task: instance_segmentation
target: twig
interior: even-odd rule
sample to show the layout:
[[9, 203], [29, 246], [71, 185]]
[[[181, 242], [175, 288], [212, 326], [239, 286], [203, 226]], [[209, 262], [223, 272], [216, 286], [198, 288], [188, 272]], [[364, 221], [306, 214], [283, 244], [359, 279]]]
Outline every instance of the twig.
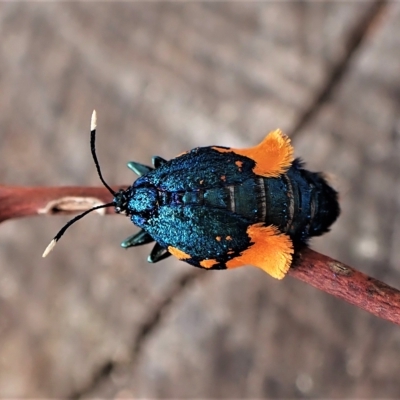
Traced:
[[[111, 196], [107, 189], [103, 187], [28, 187], [8, 186], [0, 185], [0, 223], [8, 219], [45, 214], [51, 215], [54, 214], [72, 214], [86, 210], [96, 205], [104, 204], [112, 200]], [[101, 213], [106, 213], [113, 214], [114, 210], [111, 208], [101, 210]], [[115, 187], [116, 190], [127, 186], [127, 185]]]
[[[325, 292], [340, 298], [365, 310], [379, 317], [400, 325], [400, 291], [391, 287], [344, 264], [314, 251], [308, 248], [304, 248], [296, 253], [295, 259], [288, 274]], [[50, 215], [59, 214], [70, 214], [83, 211], [93, 206], [110, 202], [111, 198], [109, 191], [103, 187], [67, 187], [35, 188], [0, 186], [0, 222], [13, 218], [46, 214]], [[111, 207], [102, 211], [108, 213], [115, 213]], [[128, 186], [126, 185], [112, 187], [116, 190]]]
[[365, 310], [379, 317], [400, 325], [400, 291], [387, 285], [340, 262], [307, 248], [298, 252], [291, 268], [289, 271], [289, 275], [305, 282], [325, 292], [342, 299]]

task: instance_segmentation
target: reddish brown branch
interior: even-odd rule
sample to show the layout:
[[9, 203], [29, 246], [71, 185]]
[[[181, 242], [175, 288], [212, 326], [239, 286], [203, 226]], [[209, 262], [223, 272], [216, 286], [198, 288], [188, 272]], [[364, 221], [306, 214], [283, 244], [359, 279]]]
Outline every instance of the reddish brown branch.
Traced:
[[[400, 325], [400, 291], [385, 284], [335, 260], [306, 248], [297, 253], [292, 268], [288, 271], [290, 275], [328, 293], [340, 298], [365, 310], [379, 317]], [[112, 200], [112, 196], [105, 187], [75, 187], [35, 188], [0, 186], [0, 222], [13, 218], [45, 214], [63, 214], [80, 212], [95, 205], [107, 203]], [[107, 213], [114, 213], [113, 207], [104, 209]], [[113, 187], [116, 190], [127, 185]]]
[[340, 262], [307, 248], [297, 253], [292, 267], [289, 271], [290, 275], [311, 285], [323, 291], [342, 299], [363, 309], [379, 317], [400, 325], [400, 291], [387, 285], [352, 268]]
[[[102, 187], [32, 187], [5, 186], [0, 185], [0, 222], [13, 218], [47, 214], [72, 214], [86, 210], [91, 207], [112, 201], [112, 196], [106, 188]], [[113, 207], [102, 210], [102, 213], [114, 213]], [[127, 185], [113, 188], [116, 190]]]

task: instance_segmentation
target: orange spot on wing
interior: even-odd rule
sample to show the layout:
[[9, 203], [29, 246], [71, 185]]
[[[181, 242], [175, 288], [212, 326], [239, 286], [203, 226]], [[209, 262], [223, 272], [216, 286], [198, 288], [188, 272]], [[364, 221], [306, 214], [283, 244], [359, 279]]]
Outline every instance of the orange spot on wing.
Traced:
[[253, 170], [255, 174], [266, 177], [277, 177], [287, 171], [290, 167], [294, 158], [293, 154], [294, 152], [292, 145], [290, 143], [290, 138], [284, 134], [281, 130], [277, 129], [277, 130], [270, 132], [261, 143], [254, 147], [246, 149], [234, 149], [230, 148], [226, 149], [219, 147], [213, 147], [213, 149], [222, 153], [227, 152], [232, 152], [249, 158], [255, 161], [256, 164]]
[[232, 241], [232, 237], [228, 235], [227, 237], [226, 235], [226, 240], [230, 241], [231, 239]]
[[221, 241], [221, 236], [217, 236], [216, 239], [217, 241]]
[[180, 260], [190, 259], [191, 257], [191, 256], [180, 250], [171, 246], [169, 246], [168, 249], [169, 252]]
[[234, 268], [246, 265], [252, 265], [262, 269], [276, 279], [282, 279], [286, 274], [290, 267], [292, 260], [293, 248], [293, 244], [288, 235], [281, 233], [275, 226], [264, 226], [260, 223], [249, 226], [247, 233], [253, 243], [250, 247], [243, 251], [241, 255], [230, 260], [226, 264], [228, 268]]
[[226, 181], [226, 176], [224, 175], [222, 175], [220, 179], [224, 181]]
[[243, 162], [241, 161], [236, 161], [235, 164], [235, 166], [236, 164], [240, 172], [242, 171]]
[[208, 269], [213, 267], [218, 262], [214, 259], [210, 259], [208, 260], [204, 260], [200, 262], [200, 265], [203, 267]]

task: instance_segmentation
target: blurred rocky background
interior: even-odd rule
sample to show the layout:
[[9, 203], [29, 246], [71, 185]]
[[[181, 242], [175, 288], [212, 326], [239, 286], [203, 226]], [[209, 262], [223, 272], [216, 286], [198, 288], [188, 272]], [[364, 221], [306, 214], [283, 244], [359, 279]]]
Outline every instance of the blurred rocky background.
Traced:
[[[136, 178], [125, 166], [130, 159], [149, 164], [152, 154], [170, 158], [185, 150], [201, 145], [250, 146], [259, 142], [269, 130], [280, 127], [291, 136], [298, 156], [304, 157], [310, 169], [330, 172], [340, 193], [342, 214], [330, 233], [312, 242], [313, 248], [399, 288], [400, 277], [400, 3], [369, 1], [361, 2], [291, 2], [280, 4], [266, 2], [84, 3], [9, 2], [0, 4], [0, 183], [12, 185], [100, 185], [90, 153], [88, 140], [91, 111], [98, 111], [98, 154], [104, 175], [110, 184], [130, 184]], [[45, 261], [41, 252], [68, 217], [38, 217], [4, 222], [0, 227], [0, 397], [62, 398], [397, 398], [400, 392], [400, 327], [384, 321], [291, 278], [278, 282], [254, 267], [204, 273], [172, 258], [151, 266], [146, 261], [150, 246], [124, 251], [118, 244], [137, 229], [125, 218], [91, 215], [74, 226]]]

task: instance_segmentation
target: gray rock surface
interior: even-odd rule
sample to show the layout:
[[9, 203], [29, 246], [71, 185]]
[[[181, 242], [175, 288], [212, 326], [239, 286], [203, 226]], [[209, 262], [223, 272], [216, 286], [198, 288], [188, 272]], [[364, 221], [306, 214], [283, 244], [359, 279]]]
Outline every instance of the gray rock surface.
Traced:
[[[313, 248], [399, 288], [400, 282], [400, 4], [380, 2], [297, 3], [94, 3], [6, 3], [0, 7], [0, 183], [16, 185], [99, 185], [99, 181], [89, 152], [88, 133], [92, 108], [98, 110], [98, 156], [108, 183], [130, 183], [135, 179], [124, 163], [132, 159], [146, 164], [155, 153], [168, 159], [192, 147], [214, 144], [236, 147], [255, 145], [270, 130], [280, 127], [292, 137], [297, 156], [304, 157], [310, 169], [331, 172], [341, 195], [342, 215], [330, 233], [312, 242]], [[0, 397], [193, 398], [396, 398], [400, 392], [400, 328], [290, 278], [278, 282], [253, 267], [203, 273], [173, 259], [154, 265], [146, 264], [149, 247], [123, 251], [118, 243], [136, 230], [125, 218], [91, 216], [72, 227], [48, 259], [41, 260], [42, 251], [68, 217], [34, 218], [5, 222], [0, 228]]]

